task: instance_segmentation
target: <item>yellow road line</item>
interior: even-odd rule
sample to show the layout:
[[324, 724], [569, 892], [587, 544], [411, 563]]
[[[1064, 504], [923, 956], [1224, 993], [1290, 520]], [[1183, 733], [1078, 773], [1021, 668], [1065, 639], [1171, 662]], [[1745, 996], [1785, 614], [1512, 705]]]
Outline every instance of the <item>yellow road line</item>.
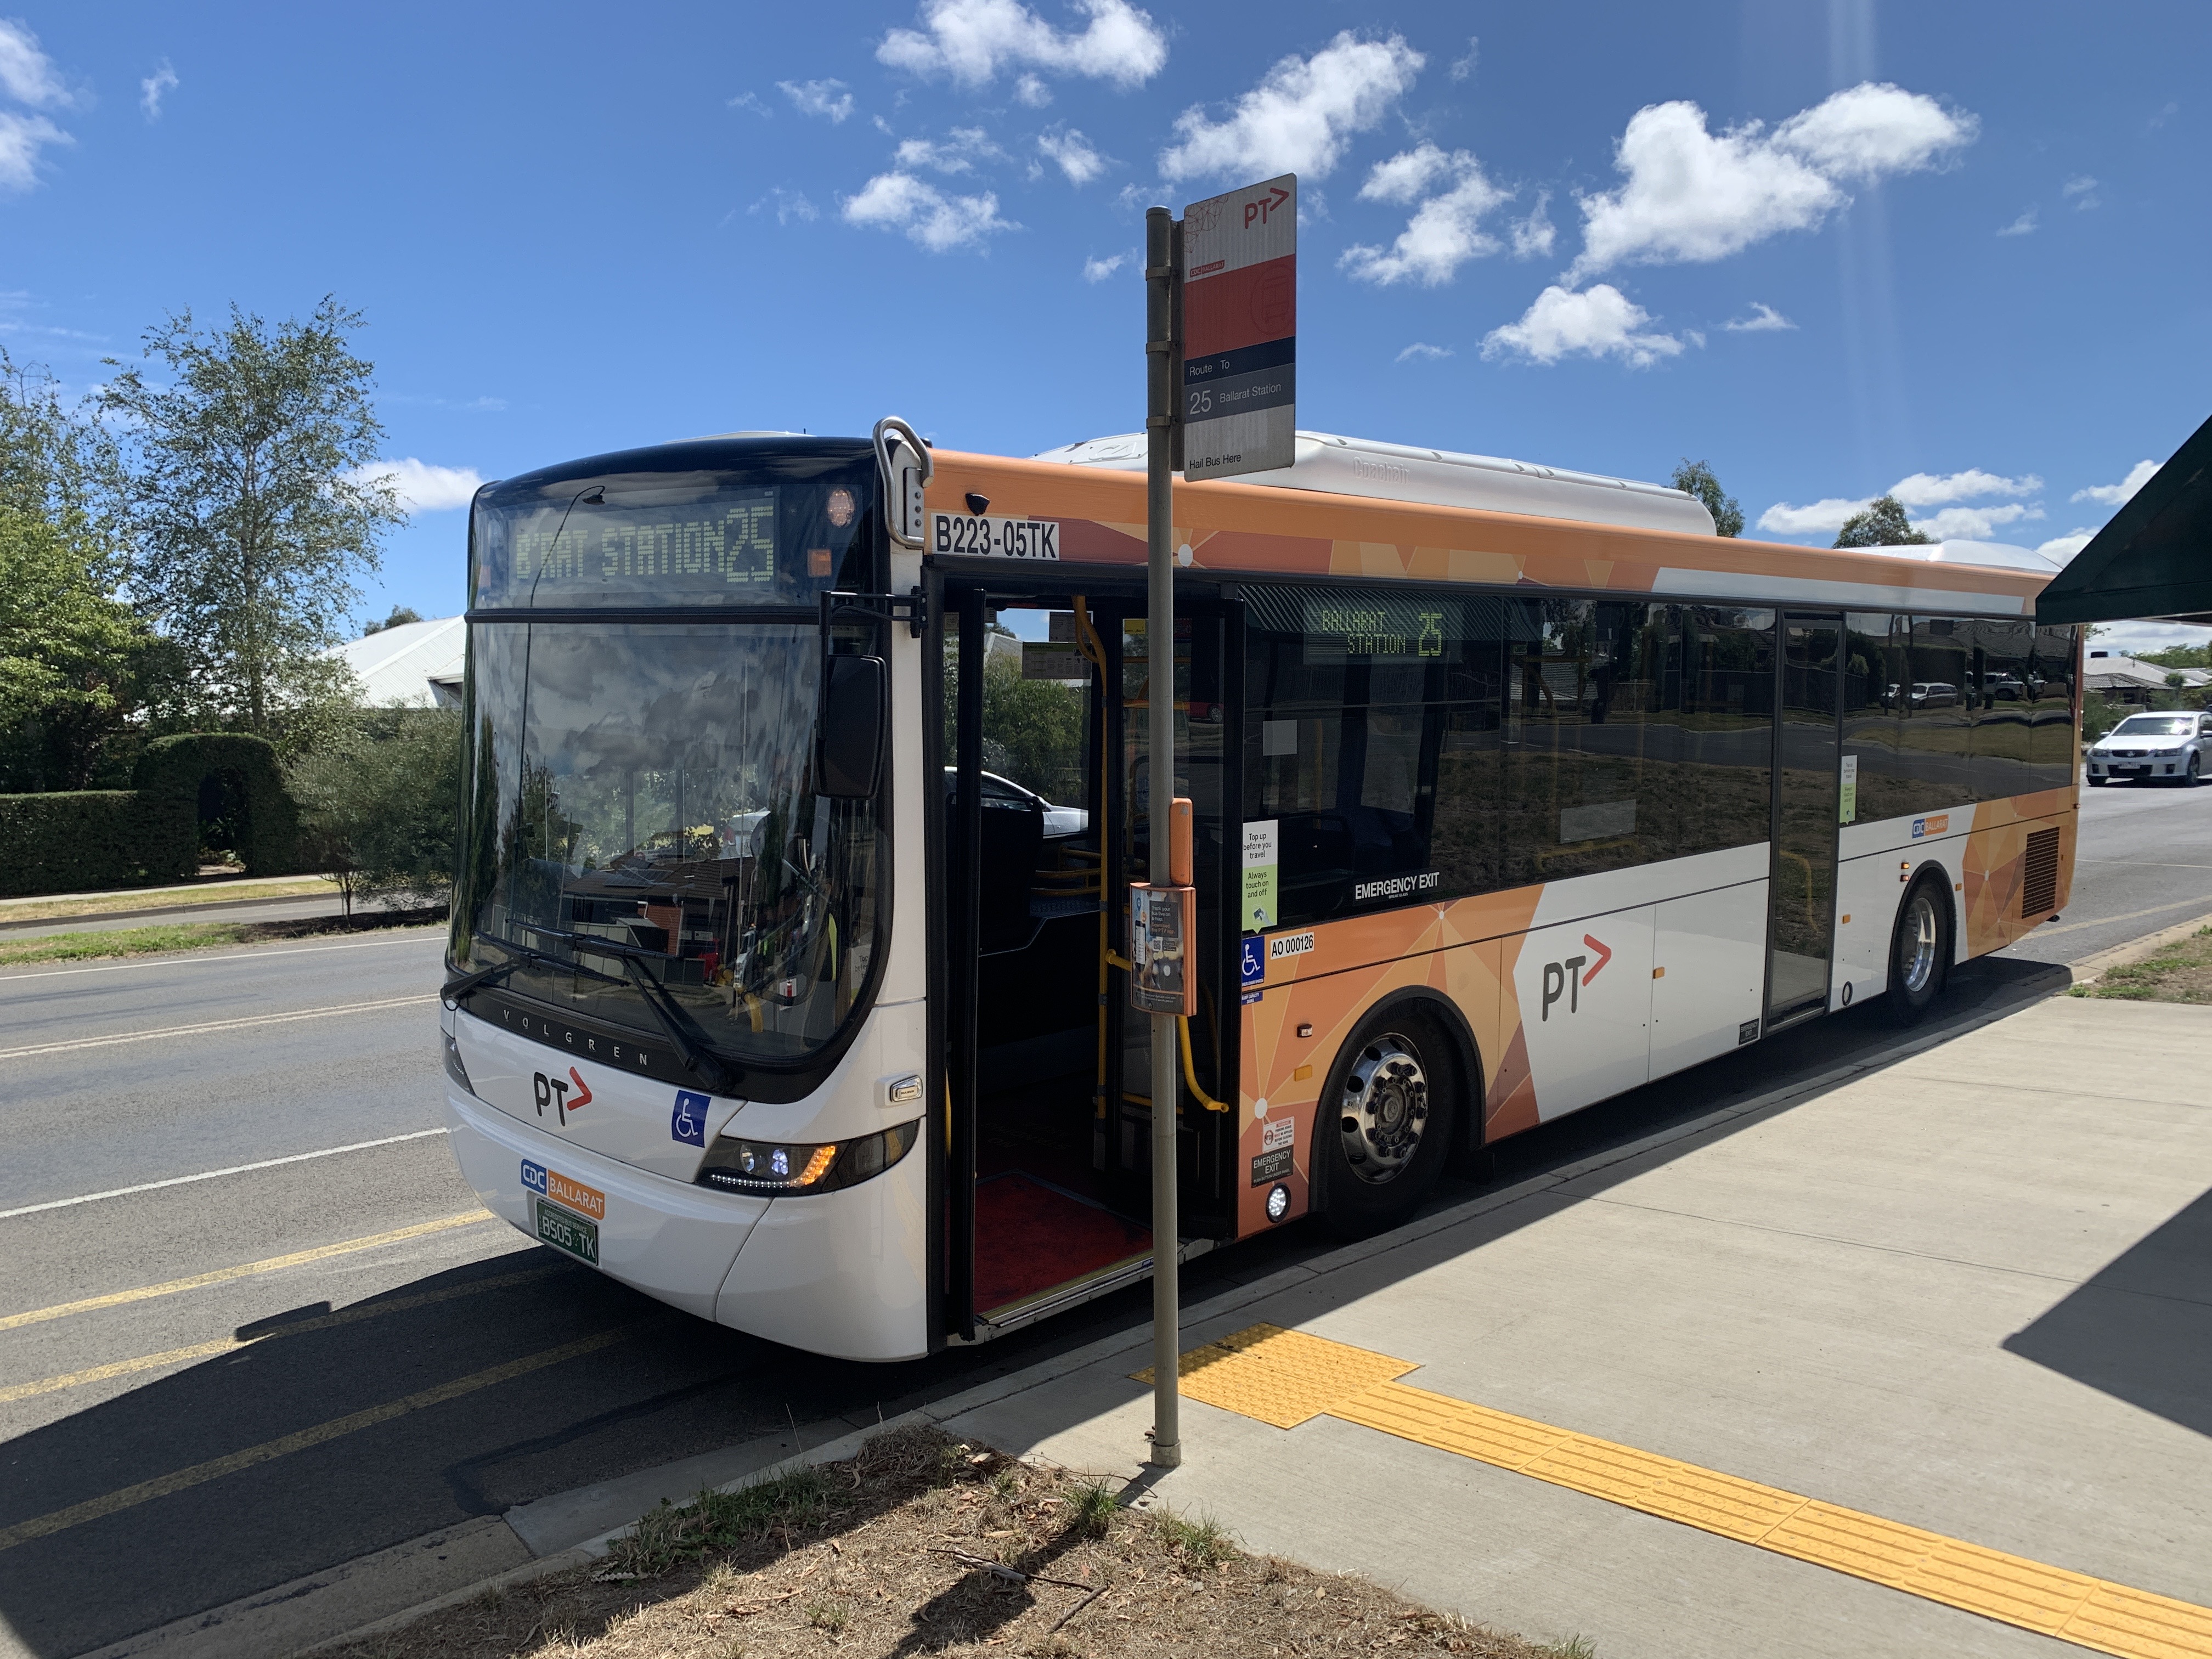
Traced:
[[1417, 1367], [1402, 1360], [1269, 1325], [1257, 1325], [1182, 1355], [1177, 1367], [1189, 1396], [1287, 1429], [1322, 1413], [2124, 1659], [2212, 1659], [2212, 1610], [2019, 1557], [1697, 1466], [1409, 1386], [1395, 1379]]
[[0, 1529], [0, 1552], [350, 1434], [611, 1346], [634, 1334], [634, 1326], [604, 1332], [511, 1361], [376, 1406]]
[[81, 1313], [165, 1296], [392, 1244], [497, 1218], [489, 1212], [481, 1210], [452, 1215], [398, 1229], [154, 1285], [102, 1295], [0, 1317], [0, 1332]]
[[0, 1051], [0, 1060], [76, 1051], [94, 1048], [226, 1031], [346, 1014], [368, 1012], [434, 1001], [433, 995], [421, 994], [318, 1006], [313, 1008], [21, 1047]]
[[533, 1280], [568, 1271], [565, 1267], [549, 1267], [486, 1278], [459, 1285], [373, 1303], [366, 1303], [327, 1315], [292, 1321], [248, 1338], [228, 1337], [107, 1363], [72, 1372], [0, 1389], [0, 1404], [224, 1353], [287, 1336], [323, 1330]]

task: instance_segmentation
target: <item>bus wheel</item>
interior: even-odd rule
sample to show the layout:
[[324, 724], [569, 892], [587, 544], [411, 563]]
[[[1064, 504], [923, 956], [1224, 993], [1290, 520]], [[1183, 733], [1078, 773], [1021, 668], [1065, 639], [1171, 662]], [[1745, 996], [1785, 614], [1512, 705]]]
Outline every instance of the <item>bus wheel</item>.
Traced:
[[1914, 884], [1901, 907], [1893, 935], [1887, 1005], [1893, 1021], [1904, 1026], [1917, 1024], [1944, 990], [1951, 952], [1949, 910], [1934, 881], [1923, 880]]
[[1322, 1211], [1331, 1229], [1343, 1237], [1364, 1237], [1406, 1222], [1434, 1186], [1449, 1154], [1458, 1087], [1456, 1058], [1447, 1039], [1431, 1021], [1403, 1008], [1376, 1015], [1355, 1036], [1334, 1066], [1317, 1115], [1315, 1161], [1320, 1166]]

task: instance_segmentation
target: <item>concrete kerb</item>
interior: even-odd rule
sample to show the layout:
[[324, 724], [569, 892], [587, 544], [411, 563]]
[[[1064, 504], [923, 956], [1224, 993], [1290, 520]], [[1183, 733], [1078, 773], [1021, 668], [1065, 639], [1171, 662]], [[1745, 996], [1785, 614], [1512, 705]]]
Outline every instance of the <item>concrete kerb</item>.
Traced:
[[[2058, 994], [2053, 989], [2004, 995], [1993, 1004], [1887, 1045], [1879, 1053], [1726, 1105], [1559, 1168], [1436, 1210], [1384, 1236], [1356, 1243], [1211, 1297], [1184, 1310], [1184, 1334], [1225, 1323], [1240, 1312], [1273, 1296], [1403, 1249], [1474, 1219], [1668, 1146], [1780, 1110], [1848, 1080], [1881, 1070]], [[737, 1492], [795, 1472], [852, 1457], [875, 1436], [917, 1424], [942, 1425], [975, 1410], [1050, 1384], [1119, 1355], [1147, 1353], [1152, 1340], [1148, 1326], [1110, 1335], [842, 1436], [711, 1488], [719, 1493]], [[396, 1629], [489, 1592], [599, 1560], [637, 1528], [635, 1521], [546, 1557], [471, 1584], [300, 1650], [312, 1653]]]
[[2091, 986], [2112, 969], [2132, 965], [2212, 926], [2212, 914], [2208, 914], [2149, 935], [2094, 953], [2070, 965], [2076, 987]]

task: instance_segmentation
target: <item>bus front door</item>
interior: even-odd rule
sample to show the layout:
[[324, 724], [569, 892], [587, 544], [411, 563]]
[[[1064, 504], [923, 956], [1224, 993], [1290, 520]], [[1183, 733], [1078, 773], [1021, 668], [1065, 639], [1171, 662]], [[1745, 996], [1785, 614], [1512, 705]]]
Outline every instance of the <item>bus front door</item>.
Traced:
[[1840, 616], [1788, 614], [1783, 617], [1776, 708], [1776, 747], [1766, 1023], [1769, 1029], [1821, 1011], [1827, 1006], [1833, 939], [1838, 825], [1843, 620]]
[[[1146, 739], [1152, 658], [1139, 595], [1012, 592], [945, 582], [939, 649], [943, 667], [940, 978], [949, 1121], [945, 1140], [945, 1329], [969, 1339], [1005, 1330], [1145, 1274], [1151, 1257], [1149, 1022], [1128, 1011], [1127, 885], [1148, 875], [1153, 777]], [[1224, 672], [1242, 607], [1200, 605], [1178, 629], [1175, 663], [1179, 766], [1171, 792], [1194, 799], [1199, 893], [1200, 1013], [1190, 1022], [1191, 1060], [1179, 1103], [1186, 1233], [1215, 1233], [1231, 1198], [1220, 1174], [1233, 1146], [1234, 1114], [1210, 1111], [1202, 1101], [1233, 1097], [1236, 1001], [1223, 995], [1234, 946], [1223, 901], [1231, 847], [1222, 828], [1239, 754]]]

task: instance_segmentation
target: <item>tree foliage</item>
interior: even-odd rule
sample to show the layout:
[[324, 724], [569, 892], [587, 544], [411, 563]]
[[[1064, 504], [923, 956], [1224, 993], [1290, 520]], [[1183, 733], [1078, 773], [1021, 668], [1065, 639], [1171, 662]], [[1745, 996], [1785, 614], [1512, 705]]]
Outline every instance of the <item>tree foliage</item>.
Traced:
[[1929, 544], [1929, 538], [1910, 524], [1905, 507], [1893, 496], [1886, 495], [1875, 500], [1867, 509], [1847, 519], [1832, 545], [1837, 548], [1870, 548]]
[[[1024, 679], [1019, 663], [1002, 656], [988, 659], [983, 672], [983, 766], [1059, 804], [1084, 800], [1083, 763], [1085, 696], [1081, 687], [1056, 681]], [[959, 664], [956, 652], [947, 651], [945, 684], [945, 753], [953, 753]]]
[[407, 898], [425, 903], [447, 894], [453, 878], [463, 761], [461, 718], [457, 711], [404, 709], [364, 714], [342, 735], [291, 761], [285, 768], [286, 783], [299, 811], [304, 852], [311, 866], [337, 874], [349, 915], [357, 897], [374, 896], [394, 905]]
[[1717, 534], [1729, 538], [1741, 536], [1746, 520], [1737, 499], [1726, 495], [1708, 463], [1703, 460], [1692, 462], [1685, 457], [1669, 481], [1672, 487], [1693, 495], [1704, 504], [1713, 519]]
[[143, 606], [186, 652], [203, 712], [258, 734], [281, 738], [289, 716], [328, 699], [315, 653], [332, 641], [359, 596], [356, 577], [378, 568], [378, 536], [405, 519], [390, 480], [367, 471], [384, 434], [370, 402], [372, 365], [351, 352], [346, 337], [363, 319], [326, 296], [307, 320], [270, 325], [233, 306], [226, 326], [202, 331], [187, 309], [146, 333], [143, 356], [161, 367], [155, 377], [112, 359], [115, 374], [100, 399], [118, 435], [113, 467], [137, 552], [131, 584]]
[[19, 366], [0, 348], [0, 793], [84, 789], [127, 775], [130, 756], [114, 749], [114, 739], [179, 701], [181, 659], [114, 591], [125, 568], [123, 548], [103, 486], [102, 447], [94, 422], [63, 406], [51, 376]]

